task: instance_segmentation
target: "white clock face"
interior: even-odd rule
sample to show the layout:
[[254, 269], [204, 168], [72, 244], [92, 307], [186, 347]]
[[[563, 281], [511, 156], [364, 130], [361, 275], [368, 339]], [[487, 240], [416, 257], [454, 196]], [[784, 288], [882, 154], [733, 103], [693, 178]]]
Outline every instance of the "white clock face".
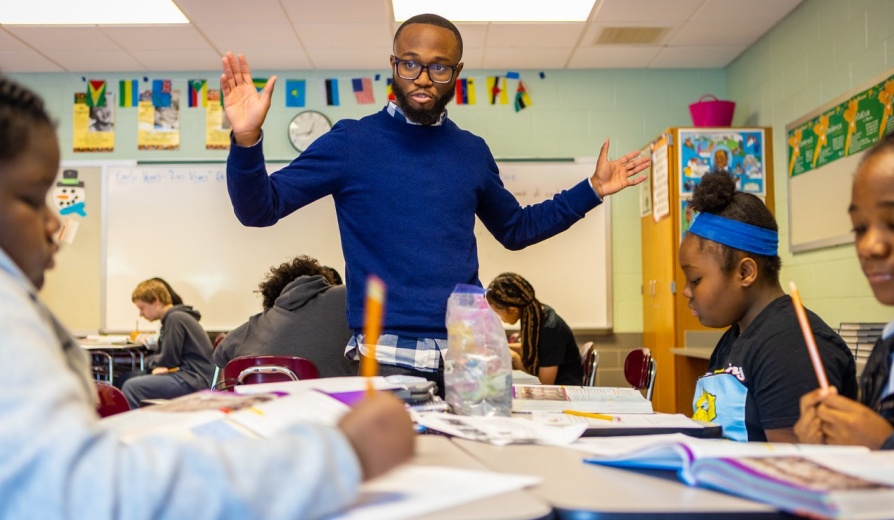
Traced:
[[304, 111], [295, 116], [289, 124], [289, 139], [293, 146], [300, 152], [305, 151], [313, 141], [331, 129], [331, 123], [325, 115], [316, 111]]

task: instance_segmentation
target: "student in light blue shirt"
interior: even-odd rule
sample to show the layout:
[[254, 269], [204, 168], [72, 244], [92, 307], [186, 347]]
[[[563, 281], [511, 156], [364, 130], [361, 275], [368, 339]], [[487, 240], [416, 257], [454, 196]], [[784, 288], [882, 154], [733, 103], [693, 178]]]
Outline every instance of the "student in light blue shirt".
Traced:
[[157, 436], [125, 444], [117, 434], [101, 426], [96, 410], [96, 390], [85, 353], [36, 295], [59, 247], [54, 240], [60, 228], [59, 216], [47, 204], [47, 191], [54, 184], [61, 156], [54, 127], [39, 96], [0, 75], [0, 355], [12, 368], [4, 372], [0, 411], [0, 518], [115, 518], [138, 519], [179, 518], [319, 518], [344, 508], [356, 498], [360, 481], [383, 473], [412, 455], [414, 432], [402, 403], [392, 396], [376, 395], [344, 416], [337, 428], [297, 424], [268, 440], [240, 439], [227, 442], [189, 442]]

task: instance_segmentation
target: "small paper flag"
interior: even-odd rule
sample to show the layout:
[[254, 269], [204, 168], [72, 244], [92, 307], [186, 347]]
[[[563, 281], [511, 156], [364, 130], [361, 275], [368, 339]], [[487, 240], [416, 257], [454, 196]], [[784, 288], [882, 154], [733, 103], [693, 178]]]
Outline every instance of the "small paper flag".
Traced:
[[86, 102], [87, 106], [94, 107], [99, 107], [106, 106], [106, 81], [102, 80], [88, 80], [88, 88]]
[[488, 92], [490, 96], [490, 104], [508, 104], [508, 95], [506, 87], [506, 78], [497, 76], [495, 77], [488, 77], [487, 82]]
[[119, 81], [119, 107], [134, 107], [138, 106], [139, 96], [139, 87], [138, 80], [134, 79], [135, 80], [123, 80]]
[[286, 80], [286, 84], [285, 103], [286, 107], [305, 107], [306, 89], [306, 80]]
[[473, 78], [465, 78], [457, 80], [456, 85], [456, 94], [455, 98], [458, 105], [464, 104], [467, 105], [475, 105], [475, 82]]
[[253, 79], [253, 84], [259, 93], [263, 90], [263, 89], [268, 80], [268, 78], [255, 78], [257, 79]]
[[386, 94], [388, 101], [395, 101], [396, 98], [393, 91], [393, 85], [392, 87], [393, 79], [389, 77], [386, 81]]
[[188, 106], [192, 108], [199, 107], [207, 107], [208, 94], [207, 89], [207, 80], [202, 79], [188, 80]]
[[358, 104], [371, 104], [375, 102], [372, 87], [372, 80], [368, 76], [363, 78], [356, 78], [352, 79], [352, 89], [355, 95]]
[[171, 80], [153, 80], [152, 99], [153, 106], [158, 107], [171, 107], [171, 95], [172, 89]]
[[517, 112], [524, 109], [529, 106], [531, 106], [532, 102], [525, 86], [523, 82], [519, 80], [514, 103], [515, 111]]
[[322, 102], [329, 106], [339, 106], [338, 81], [337, 79], [323, 79], [321, 87], [321, 102]]

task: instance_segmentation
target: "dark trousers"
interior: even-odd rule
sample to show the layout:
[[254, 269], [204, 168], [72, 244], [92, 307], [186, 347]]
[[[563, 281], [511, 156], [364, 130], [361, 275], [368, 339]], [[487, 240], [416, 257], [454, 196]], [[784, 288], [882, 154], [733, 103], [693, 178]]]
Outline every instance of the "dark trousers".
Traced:
[[148, 399], [171, 399], [192, 393], [193, 391], [178, 375], [170, 374], [144, 375], [129, 378], [124, 384], [122, 390], [131, 408], [135, 409], [140, 407], [143, 400]]

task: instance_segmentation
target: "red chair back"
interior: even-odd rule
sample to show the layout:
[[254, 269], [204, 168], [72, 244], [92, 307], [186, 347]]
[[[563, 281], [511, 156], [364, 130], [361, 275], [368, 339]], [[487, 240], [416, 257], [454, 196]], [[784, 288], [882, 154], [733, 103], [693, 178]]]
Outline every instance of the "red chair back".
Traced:
[[318, 369], [313, 362], [305, 358], [294, 356], [242, 356], [230, 360], [224, 368], [224, 381], [228, 383], [227, 388], [242, 384], [254, 384], [309, 379], [315, 379], [319, 377]]
[[640, 390], [645, 389], [647, 399], [651, 399], [655, 376], [656, 366], [655, 360], [651, 356], [650, 348], [640, 348], [630, 351], [625, 359], [624, 368], [624, 373], [627, 380], [635, 389]]
[[107, 383], [97, 381], [95, 384], [98, 394], [97, 411], [100, 417], [106, 417], [120, 413], [125, 412], [130, 410], [129, 405], [123, 393], [117, 388]]

